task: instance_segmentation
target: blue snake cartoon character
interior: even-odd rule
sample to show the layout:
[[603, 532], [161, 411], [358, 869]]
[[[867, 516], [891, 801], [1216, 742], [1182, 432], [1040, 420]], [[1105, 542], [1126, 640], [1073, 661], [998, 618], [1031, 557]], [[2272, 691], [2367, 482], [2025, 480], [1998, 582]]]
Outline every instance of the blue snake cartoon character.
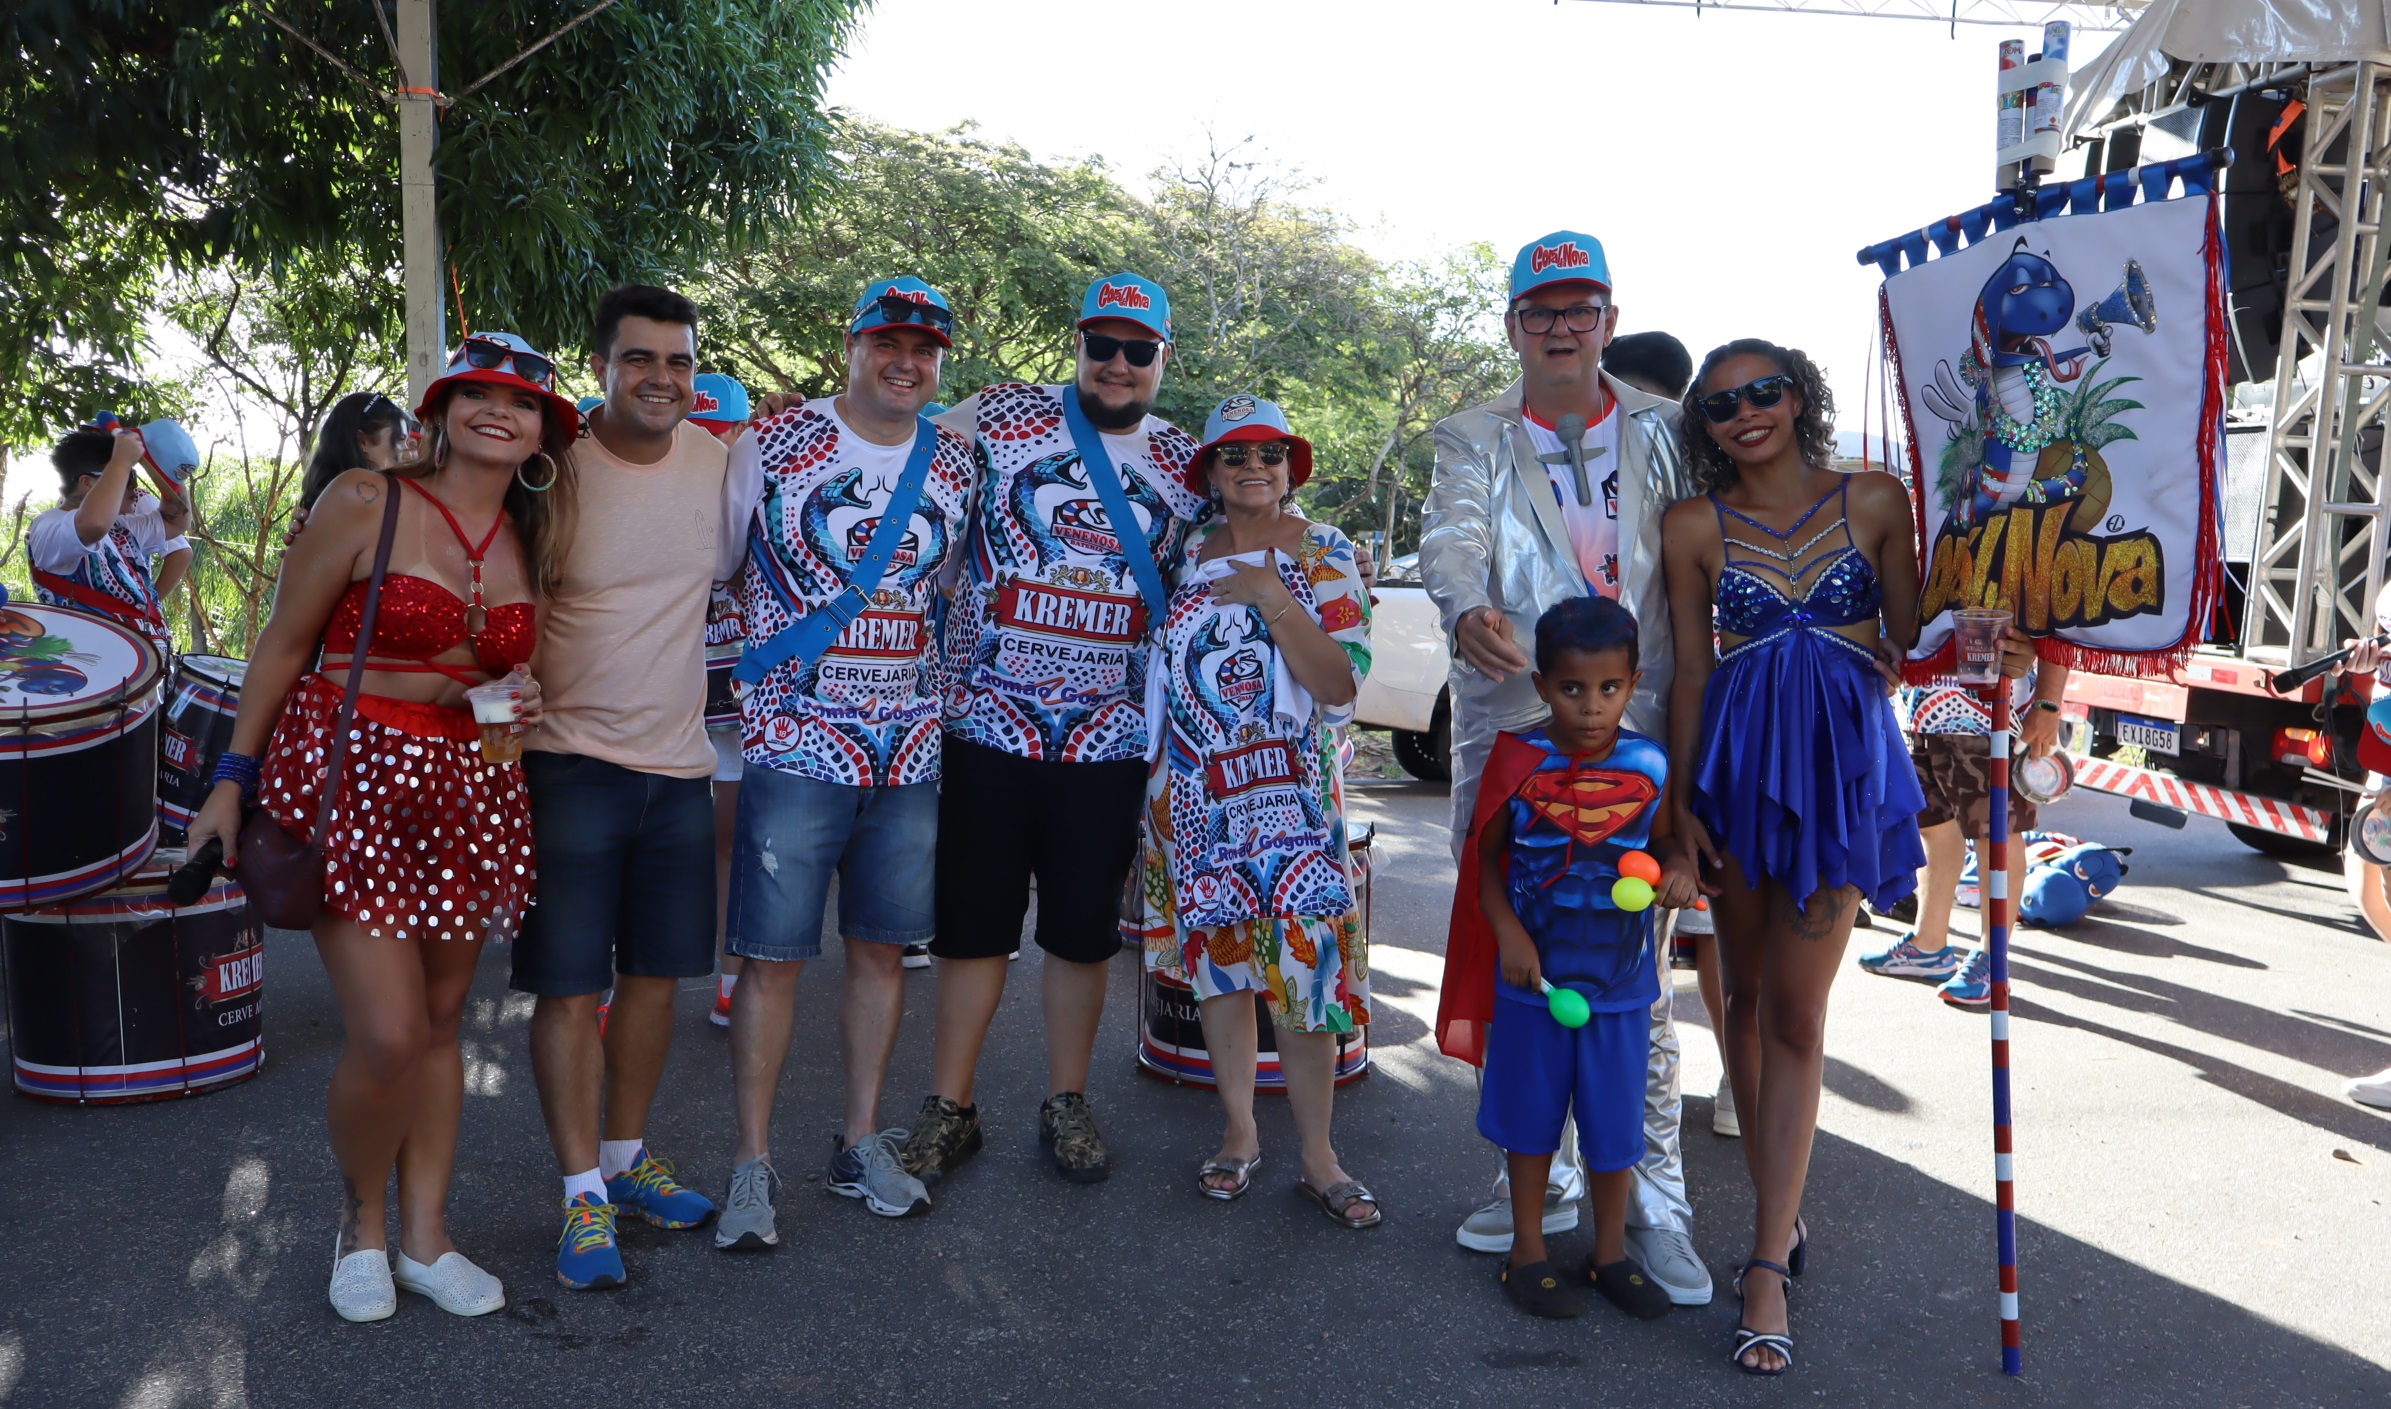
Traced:
[[2068, 333], [2078, 302], [2073, 288], [2050, 258], [2029, 251], [2023, 236], [1982, 287], [1972, 314], [1970, 346], [1955, 371], [1948, 360], [1939, 362], [1921, 400], [1952, 429], [1940, 462], [1942, 495], [1960, 529], [1979, 525], [2011, 505], [2077, 503], [2069, 522], [2078, 533], [2098, 526], [2110, 500], [2109, 480], [2099, 448], [2135, 434], [2114, 419], [2120, 411], [2142, 409], [2139, 403], [2107, 395], [2136, 377], [2098, 379], [2106, 358], [2085, 371], [2094, 347], [2055, 348], [2051, 339]]

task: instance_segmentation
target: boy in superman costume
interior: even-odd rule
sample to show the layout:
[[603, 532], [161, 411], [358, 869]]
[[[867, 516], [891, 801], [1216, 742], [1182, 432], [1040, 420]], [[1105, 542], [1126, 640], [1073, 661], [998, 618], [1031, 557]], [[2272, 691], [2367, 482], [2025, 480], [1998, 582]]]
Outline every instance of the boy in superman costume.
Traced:
[[[1584, 1311], [1577, 1289], [1584, 1281], [1631, 1316], [1648, 1319], [1667, 1314], [1671, 1299], [1626, 1252], [1625, 1224], [1632, 1171], [1644, 1153], [1644, 1087], [1650, 1010], [1660, 994], [1653, 911], [1622, 911], [1611, 897], [1624, 853], [1646, 851], [1663, 865], [1656, 903], [1673, 907], [1692, 903], [1700, 889], [1695, 870], [1675, 842], [1666, 807], [1667, 756], [1658, 742], [1620, 726], [1640, 676], [1636, 624], [1624, 607], [1601, 597], [1581, 597], [1554, 606], [1537, 622], [1535, 686], [1552, 715], [1542, 728], [1498, 736], [1479, 791], [1455, 897], [1438, 1021], [1442, 1049], [1484, 1067], [1477, 1129], [1505, 1151], [1514, 1207], [1514, 1244], [1498, 1276], [1508, 1298], [1532, 1315], [1573, 1318]], [[1541, 1231], [1542, 1201], [1550, 1165], [1572, 1108], [1587, 1171], [1597, 1237], [1583, 1273], [1565, 1272], [1548, 1257]], [[1581, 1029], [1564, 1028], [1551, 1014], [1541, 986], [1548, 981], [1584, 996], [1593, 1015]]]

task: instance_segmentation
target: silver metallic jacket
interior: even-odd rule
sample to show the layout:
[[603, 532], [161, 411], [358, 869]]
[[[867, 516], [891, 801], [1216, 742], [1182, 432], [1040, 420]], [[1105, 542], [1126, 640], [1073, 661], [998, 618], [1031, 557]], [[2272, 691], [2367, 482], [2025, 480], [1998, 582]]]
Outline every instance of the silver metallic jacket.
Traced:
[[[1522, 652], [1533, 657], [1535, 621], [1550, 606], [1588, 592], [1551, 480], [1526, 433], [1521, 385], [1516, 381], [1491, 403], [1446, 418], [1435, 427], [1435, 471], [1425, 508], [1420, 557], [1424, 589], [1437, 606], [1449, 641], [1461, 615], [1492, 604], [1509, 617]], [[1643, 679], [1625, 717], [1626, 726], [1667, 744], [1666, 719], [1674, 656], [1661, 556], [1661, 518], [1667, 508], [1691, 492], [1676, 443], [1679, 406], [1604, 375], [1605, 383], [1628, 418], [1622, 434], [1619, 497], [1621, 599], [1638, 621]], [[1525, 671], [1497, 684], [1475, 670], [1454, 650], [1450, 678], [1455, 846], [1467, 830], [1477, 778], [1498, 731], [1532, 726], [1547, 713]]]
[[[1419, 551], [1425, 590], [1438, 607], [1449, 642], [1462, 614], [1491, 604], [1505, 612], [1522, 652], [1534, 656], [1534, 625], [1544, 609], [1589, 591], [1551, 482], [1525, 430], [1522, 387], [1516, 381], [1492, 402], [1447, 418], [1436, 427], [1436, 458]], [[1625, 416], [1619, 474], [1621, 599], [1638, 621], [1642, 681], [1624, 722], [1667, 746], [1667, 702], [1673, 677], [1674, 653], [1661, 556], [1661, 520], [1666, 509], [1692, 492], [1677, 449], [1678, 405], [1603, 375]], [[1683, 1180], [1678, 1047], [1665, 926], [1654, 958], [1663, 967], [1660, 998], [1651, 1013], [1645, 1112], [1646, 1155], [1637, 1167], [1627, 1220], [1629, 1226], [1691, 1234], [1692, 1213]], [[1478, 779], [1498, 731], [1533, 726], [1548, 713], [1524, 670], [1497, 685], [1453, 651], [1451, 659], [1452, 833], [1456, 855], [1466, 838]]]

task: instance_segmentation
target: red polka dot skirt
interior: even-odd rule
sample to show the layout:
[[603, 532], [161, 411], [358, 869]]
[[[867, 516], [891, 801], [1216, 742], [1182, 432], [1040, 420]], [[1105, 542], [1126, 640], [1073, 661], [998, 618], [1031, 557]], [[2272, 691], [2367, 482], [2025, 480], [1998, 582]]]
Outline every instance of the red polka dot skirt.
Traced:
[[[352, 721], [340, 788], [325, 841], [325, 909], [356, 921], [369, 935], [399, 939], [512, 938], [535, 889], [536, 871], [528, 798], [521, 765], [485, 763], [470, 711], [360, 694]], [[289, 697], [263, 760], [259, 802], [284, 829], [302, 840], [312, 834], [330, 737], [343, 691], [320, 675], [309, 675]]]

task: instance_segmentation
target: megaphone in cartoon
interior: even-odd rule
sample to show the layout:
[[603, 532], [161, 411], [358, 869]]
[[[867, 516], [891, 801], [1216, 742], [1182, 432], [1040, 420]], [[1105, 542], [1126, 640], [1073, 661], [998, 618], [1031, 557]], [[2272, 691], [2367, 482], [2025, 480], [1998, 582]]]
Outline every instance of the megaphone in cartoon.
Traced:
[[2125, 262], [2122, 280], [2117, 289], [2098, 304], [2079, 313], [2076, 324], [2086, 334], [2095, 353], [2104, 358], [2110, 355], [2113, 328], [2127, 324], [2148, 333], [2155, 329], [2157, 321], [2155, 302], [2147, 277], [2137, 260], [2130, 259]]

